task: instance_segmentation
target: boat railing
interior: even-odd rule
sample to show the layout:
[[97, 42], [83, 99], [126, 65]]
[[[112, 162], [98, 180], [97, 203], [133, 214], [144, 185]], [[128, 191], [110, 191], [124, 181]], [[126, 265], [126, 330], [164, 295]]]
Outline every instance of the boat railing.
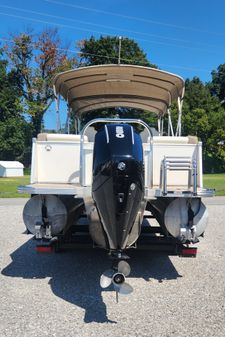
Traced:
[[196, 159], [194, 159], [190, 157], [168, 157], [166, 155], [162, 161], [160, 171], [160, 187], [162, 190], [163, 195], [167, 195], [168, 182], [167, 181], [167, 175], [168, 171], [187, 171], [188, 173], [188, 189], [192, 188], [193, 195], [197, 195], [197, 164]]
[[149, 145], [148, 152], [148, 161], [146, 178], [146, 182], [147, 186], [152, 186], [153, 184], [153, 169], [152, 164], [153, 166], [152, 153], [152, 141], [153, 135], [151, 130], [149, 126], [143, 121], [139, 119], [131, 119], [109, 118], [98, 118], [92, 120], [85, 125], [81, 132], [80, 145], [80, 185], [83, 186], [89, 186], [90, 184], [90, 180], [89, 178], [87, 182], [86, 175], [86, 167], [85, 148], [87, 145], [84, 140], [87, 132], [88, 128], [95, 124], [100, 123], [106, 124], [107, 123], [122, 123], [135, 124], [140, 125], [146, 129], [148, 133]]

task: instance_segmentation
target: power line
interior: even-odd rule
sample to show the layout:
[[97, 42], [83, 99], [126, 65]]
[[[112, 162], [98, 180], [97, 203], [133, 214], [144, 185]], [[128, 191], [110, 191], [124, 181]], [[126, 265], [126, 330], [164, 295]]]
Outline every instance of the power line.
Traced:
[[[52, 22], [38, 19], [27, 17], [19, 15], [12, 14], [1, 12], [0, 11], [0, 15], [4, 15], [6, 16], [13, 17], [21, 19], [23, 19], [40, 23], [51, 24], [49, 25], [54, 25], [67, 28], [71, 28], [83, 31], [91, 32], [101, 34], [105, 35], [101, 31], [97, 31], [92, 29], [87, 29], [73, 26], [65, 24], [57, 23]], [[110, 34], [110, 33], [107, 35], [111, 36], [115, 36], [115, 34]]]
[[[1, 12], [0, 11], [0, 15], [3, 15], [16, 18], [23, 19], [35, 22], [48, 24], [58, 26], [60, 27], [73, 29], [83, 31], [100, 34], [102, 35], [109, 36], [115, 36], [115, 34], [107, 33], [104, 32], [91, 29], [77, 27], [70, 25], [52, 22], [23, 16], [12, 14]], [[205, 50], [200, 48], [194, 47], [186, 46], [163, 42], [150, 40], [147, 39], [133, 38], [139, 41], [146, 42], [154, 44], [162, 45], [187, 49], [204, 52], [205, 53], [218, 54], [222, 54], [213, 50]]]
[[139, 21], [152, 24], [160, 25], [164, 26], [178, 29], [187, 30], [204, 33], [220, 36], [224, 36], [225, 35], [219, 33], [201, 29], [184, 26], [177, 25], [160, 21], [157, 21], [143, 18], [139, 17], [126, 15], [119, 13], [101, 10], [94, 8], [86, 7], [69, 3], [53, 0], [42, 0], [46, 2], [69, 7], [98, 13], [115, 16], [128, 19], [131, 20]]
[[[94, 23], [89, 21], [85, 21], [74, 19], [69, 18], [67, 17], [49, 14], [48, 13], [30, 10], [16, 7], [4, 5], [0, 5], [0, 7], [8, 9], [11, 9], [24, 12], [27, 13], [49, 17], [67, 21], [79, 23], [87, 25], [90, 25], [102, 28], [111, 29], [125, 32], [135, 34], [152, 37], [178, 42], [191, 43], [193, 44], [193, 41], [188, 41], [188, 40], [169, 37], [163, 36], [161, 35], [151, 34], [143, 32], [130, 30], [122, 28], [119, 28], [115, 26], [111, 26], [99, 24]], [[200, 43], [200, 45], [211, 48], [219, 47], [221, 46], [214, 45], [210, 45], [198, 42], [198, 46]]]
[[161, 66], [174, 68], [179, 69], [191, 71], [194, 71], [207, 72], [207, 73], [212, 72], [206, 69], [197, 68], [193, 67], [190, 67], [175, 65], [160, 63], [156, 64], [160, 66]]
[[[113, 57], [114, 56], [108, 56], [100, 54], [89, 53], [81, 52], [75, 50], [64, 48], [54, 48], [57, 50], [68, 52], [70, 53], [79, 55], [80, 54], [90, 56], [101, 57], [107, 59], [114, 59], [114, 60], [118, 58], [117, 56]], [[208, 73], [212, 71], [210, 70], [193, 67], [188, 67], [180, 65], [166, 64], [162, 63], [158, 63], [159, 66], [171, 67], [172, 68], [181, 69], [191, 71], [195, 71], [206, 72]], [[14, 43], [14, 40], [10, 39], [2, 38], [0, 38], [1, 41], [5, 41], [9, 42]], [[130, 59], [125, 58], [121, 58], [122, 61], [130, 61]], [[136, 60], [136, 64], [137, 63], [140, 65], [142, 65], [142, 63]], [[34, 45], [36, 44], [34, 43], [30, 43]]]

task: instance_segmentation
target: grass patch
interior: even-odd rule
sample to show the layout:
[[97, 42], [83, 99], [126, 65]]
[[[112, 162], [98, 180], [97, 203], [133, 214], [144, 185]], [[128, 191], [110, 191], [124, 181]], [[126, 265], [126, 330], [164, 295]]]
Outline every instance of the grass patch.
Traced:
[[[30, 180], [30, 176], [28, 175], [24, 175], [26, 176], [20, 177], [19, 177], [0, 178], [0, 198], [26, 198], [31, 196], [29, 194], [19, 193], [17, 191], [17, 187], [20, 185], [24, 185], [29, 184]], [[223, 174], [205, 174], [203, 177], [203, 183], [204, 187], [208, 188], [212, 188], [216, 190], [216, 196], [225, 196], [225, 173], [221, 173]]]
[[28, 175], [26, 175], [22, 177], [10, 177], [6, 178], [2, 177], [0, 179], [0, 198], [26, 198], [31, 196], [29, 194], [19, 193], [17, 191], [17, 187], [20, 185], [24, 185], [29, 184], [30, 180], [30, 176]]
[[225, 173], [220, 173], [222, 174], [207, 174], [203, 175], [203, 183], [204, 187], [208, 188], [212, 188], [216, 190], [216, 196], [225, 196]]

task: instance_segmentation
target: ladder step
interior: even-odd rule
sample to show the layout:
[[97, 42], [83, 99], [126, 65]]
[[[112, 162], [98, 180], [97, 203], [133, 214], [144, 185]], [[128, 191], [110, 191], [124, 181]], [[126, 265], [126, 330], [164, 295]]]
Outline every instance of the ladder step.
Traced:
[[[167, 171], [188, 171], [188, 188], [190, 188], [192, 184], [193, 186], [193, 193], [196, 193], [197, 189], [197, 173], [196, 160], [191, 158], [192, 157], [179, 157], [173, 156], [175, 157], [169, 157], [165, 156], [161, 163], [160, 176], [160, 188], [162, 188], [164, 196], [165, 195], [167, 194]], [[193, 184], [192, 182], [193, 179]]]

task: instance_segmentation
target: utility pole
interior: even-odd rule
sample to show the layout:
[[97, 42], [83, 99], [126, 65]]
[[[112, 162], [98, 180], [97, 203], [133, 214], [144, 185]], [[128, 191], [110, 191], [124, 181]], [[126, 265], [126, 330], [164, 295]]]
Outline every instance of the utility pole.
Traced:
[[123, 37], [119, 36], [119, 43], [118, 58], [118, 65], [120, 65], [121, 59], [121, 44], [122, 38]]
[[60, 96], [55, 94], [56, 111], [56, 131], [59, 132], [61, 126], [60, 123], [60, 113], [59, 108], [60, 100]]

